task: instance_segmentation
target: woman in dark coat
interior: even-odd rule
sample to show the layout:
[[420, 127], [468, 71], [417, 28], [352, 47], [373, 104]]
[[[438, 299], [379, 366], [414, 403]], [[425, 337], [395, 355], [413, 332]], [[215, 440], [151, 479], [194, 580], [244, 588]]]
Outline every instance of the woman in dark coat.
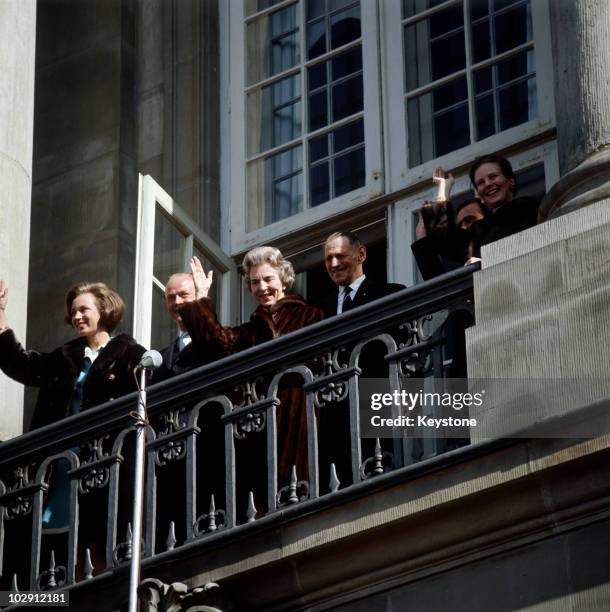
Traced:
[[[264, 246], [248, 251], [242, 263], [246, 286], [259, 305], [248, 321], [238, 327], [227, 327], [220, 324], [212, 305], [207, 296], [212, 283], [212, 273], [205, 274], [198, 259], [195, 257], [190, 261], [198, 299], [182, 307], [180, 313], [194, 344], [203, 347], [213, 345], [220, 348], [221, 354], [229, 355], [286, 334], [323, 319], [324, 315], [320, 308], [307, 304], [301, 296], [294, 294], [286, 295], [285, 291], [292, 287], [295, 277], [292, 265], [284, 259], [280, 251], [274, 247]], [[308, 479], [307, 456], [307, 428], [303, 392], [294, 380], [286, 381], [280, 387], [281, 406], [277, 411], [278, 460], [278, 482], [280, 487], [289, 481], [292, 466], [296, 465], [298, 479]]]
[[8, 289], [0, 279], [0, 369], [11, 378], [26, 385], [40, 387], [31, 429], [38, 428], [91, 407], [119, 397], [136, 389], [133, 371], [145, 349], [127, 334], [110, 335], [122, 319], [125, 304], [118, 294], [103, 283], [80, 283], [71, 287], [66, 296], [66, 312], [65, 321], [76, 330], [78, 337], [49, 353], [25, 350], [17, 340], [13, 331], [8, 327], [5, 312], [8, 300]]

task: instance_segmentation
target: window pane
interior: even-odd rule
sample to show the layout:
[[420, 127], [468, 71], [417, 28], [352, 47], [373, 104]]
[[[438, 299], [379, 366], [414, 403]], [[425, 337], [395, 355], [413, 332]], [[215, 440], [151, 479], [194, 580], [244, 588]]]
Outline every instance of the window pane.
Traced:
[[477, 24], [473, 25], [472, 32], [472, 50], [474, 63], [477, 63], [491, 57], [491, 44], [489, 26], [489, 20], [485, 20]]
[[476, 104], [477, 139], [477, 140], [481, 140], [495, 133], [495, 122], [494, 99], [494, 95], [488, 95], [477, 99]]
[[496, 54], [499, 54], [526, 42], [531, 39], [532, 34], [531, 29], [531, 21], [529, 7], [529, 3], [526, 5], [521, 5], [507, 12], [495, 16], [494, 20], [494, 24], [496, 44]]
[[493, 88], [492, 73], [492, 68], [484, 68], [474, 72], [474, 77], [475, 93], [479, 94], [489, 90]]
[[309, 91], [312, 91], [326, 84], [327, 82], [327, 62], [323, 62], [313, 66], [308, 69], [308, 75]]
[[334, 174], [335, 196], [339, 196], [361, 187], [365, 184], [365, 162], [364, 147], [338, 157], [334, 161]]
[[328, 156], [328, 135], [324, 133], [324, 135], [314, 138], [310, 142], [310, 163], [320, 160]]
[[270, 223], [299, 212], [302, 208], [303, 201], [302, 194], [302, 147], [298, 146], [269, 157], [248, 164], [247, 177], [248, 211], [247, 225], [248, 231], [252, 231]]
[[178, 326], [169, 315], [166, 308], [164, 293], [154, 284], [152, 294], [151, 331], [151, 347], [157, 349], [162, 349], [175, 341], [179, 333]]
[[335, 130], [333, 134], [333, 140], [334, 144], [333, 149], [333, 153], [337, 153], [345, 149], [364, 142], [364, 122], [361, 120]]
[[489, 13], [489, 0], [470, 0], [471, 18], [472, 22], [488, 15]]
[[248, 95], [248, 155], [251, 156], [287, 142], [301, 135], [300, 75], [294, 75], [268, 86]]
[[[470, 143], [469, 130], [469, 117], [466, 96], [466, 79], [459, 79], [454, 82], [437, 90], [407, 101], [407, 114], [409, 157], [409, 166], [413, 167], [441, 155], [465, 146]], [[451, 106], [450, 110], [438, 111]]]
[[306, 0], [306, 4], [307, 8], [306, 13], [308, 20], [312, 20], [323, 15], [326, 11], [325, 0]]
[[332, 59], [331, 66], [332, 81], [336, 81], [346, 76], [353, 74], [362, 70], [362, 50], [360, 46], [347, 52], [338, 55]]
[[298, 5], [294, 4], [264, 16], [247, 25], [247, 84], [253, 84], [297, 65], [300, 61], [300, 47], [298, 33]]
[[405, 65], [406, 77], [406, 90], [410, 91], [464, 68], [465, 64], [465, 53], [463, 19], [463, 13], [461, 4], [442, 11], [432, 18], [425, 19], [404, 28]]
[[310, 131], [314, 131], [328, 124], [328, 113], [327, 90], [325, 89], [322, 92], [309, 96], [309, 127]]
[[331, 41], [331, 49], [335, 49], [350, 42], [359, 38], [361, 34], [360, 17], [360, 5], [333, 15], [330, 17]]
[[360, 111], [363, 107], [363, 87], [362, 76], [358, 76], [341, 83], [333, 87], [332, 94], [332, 120], [337, 121]]
[[532, 51], [521, 53], [497, 64], [497, 76], [498, 84], [501, 85], [524, 76], [534, 71], [534, 55]]
[[532, 78], [502, 89], [499, 94], [500, 129], [504, 130], [514, 126], [528, 121], [534, 118], [537, 114], [536, 86], [535, 79]]
[[467, 99], [467, 84], [465, 79], [458, 79], [433, 91], [433, 110], [436, 112], [447, 108]]
[[328, 162], [324, 162], [324, 163], [314, 166], [310, 169], [310, 194], [311, 206], [316, 206], [328, 201], [330, 197], [329, 167]]
[[163, 284], [165, 284], [170, 275], [179, 271], [184, 271], [185, 261], [185, 237], [161, 210], [158, 206], [155, 218], [154, 252], [153, 275]]
[[308, 59], [312, 59], [326, 52], [326, 26], [325, 19], [323, 18], [308, 24], [307, 27], [307, 37]]
[[470, 143], [468, 112], [468, 105], [464, 104], [440, 115], [435, 118], [435, 127], [436, 157], [467, 145]]

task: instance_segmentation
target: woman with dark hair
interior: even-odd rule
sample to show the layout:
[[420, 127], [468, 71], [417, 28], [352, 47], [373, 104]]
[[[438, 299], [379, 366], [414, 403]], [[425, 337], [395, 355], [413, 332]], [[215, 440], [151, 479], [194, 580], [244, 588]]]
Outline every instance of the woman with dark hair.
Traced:
[[[212, 344], [221, 354], [229, 355], [276, 338], [323, 319], [323, 309], [307, 304], [300, 295], [284, 293], [294, 284], [295, 276], [292, 264], [285, 259], [276, 247], [262, 246], [251, 250], [245, 256], [242, 263], [245, 285], [259, 305], [246, 323], [235, 327], [221, 326], [211, 303], [207, 296], [212, 283], [212, 273], [205, 274], [199, 260], [194, 256], [191, 261], [191, 268], [195, 285], [197, 300], [186, 304], [180, 309], [180, 314], [195, 346], [208, 351]], [[292, 466], [296, 466], [299, 479], [308, 479], [307, 454], [307, 428], [303, 394], [299, 383], [290, 375], [283, 380], [279, 390], [281, 405], [277, 410], [278, 484], [286, 484], [290, 477]], [[261, 470], [251, 466], [246, 469], [255, 486]]]
[[119, 294], [103, 283], [79, 283], [70, 288], [66, 296], [66, 310], [65, 321], [76, 330], [78, 337], [49, 353], [30, 351], [23, 348], [7, 324], [6, 311], [8, 300], [8, 289], [4, 281], [0, 279], [0, 369], [11, 378], [26, 385], [40, 388], [32, 422], [31, 429], [38, 428], [91, 407], [119, 397], [137, 389], [133, 371], [145, 349], [127, 334], [110, 335], [121, 321], [125, 305]]

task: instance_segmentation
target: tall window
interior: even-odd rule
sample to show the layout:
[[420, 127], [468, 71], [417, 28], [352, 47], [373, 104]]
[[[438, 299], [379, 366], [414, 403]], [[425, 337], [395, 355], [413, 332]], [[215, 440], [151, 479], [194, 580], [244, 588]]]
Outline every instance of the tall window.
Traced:
[[404, 51], [405, 110], [407, 121], [409, 168], [536, 118], [538, 113], [535, 56], [533, 37], [531, 0], [402, 0], [402, 27]]
[[245, 0], [246, 192], [246, 232], [250, 232], [364, 187], [366, 182], [364, 111], [364, 83], [361, 2], [352, 0], [301, 0], [297, 1]]

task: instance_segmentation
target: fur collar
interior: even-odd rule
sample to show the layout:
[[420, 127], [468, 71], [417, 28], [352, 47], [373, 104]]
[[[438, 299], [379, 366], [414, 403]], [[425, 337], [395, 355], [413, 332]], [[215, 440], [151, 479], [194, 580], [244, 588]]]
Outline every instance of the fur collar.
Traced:
[[[136, 344], [135, 340], [126, 334], [118, 334], [110, 339], [106, 345], [101, 351], [91, 367], [96, 370], [101, 369], [105, 369], [122, 355], [125, 351], [127, 347]], [[61, 347], [61, 351], [73, 375], [77, 375], [81, 371], [84, 359], [84, 351], [86, 344], [86, 339], [80, 337], [68, 342]]]

